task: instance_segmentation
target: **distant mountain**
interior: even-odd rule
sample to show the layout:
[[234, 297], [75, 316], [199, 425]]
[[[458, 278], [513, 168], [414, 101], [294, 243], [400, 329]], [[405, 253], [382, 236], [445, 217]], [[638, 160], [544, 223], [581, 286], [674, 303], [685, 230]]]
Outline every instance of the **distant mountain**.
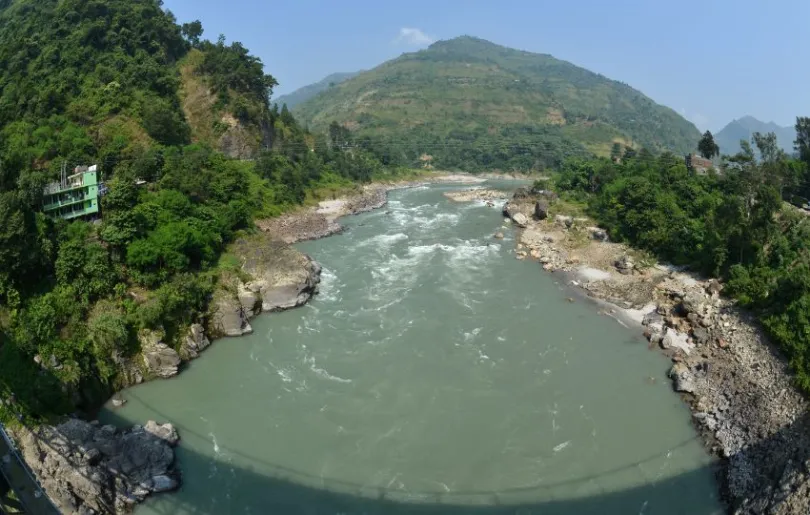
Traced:
[[777, 141], [780, 147], [790, 154], [794, 152], [793, 144], [796, 137], [795, 127], [782, 127], [772, 122], [766, 123], [750, 116], [746, 116], [731, 122], [720, 131], [714, 135], [715, 142], [719, 145], [722, 154], [736, 154], [740, 149], [740, 139], [750, 141], [753, 133], [758, 132], [763, 134], [771, 132], [775, 133], [777, 137]]
[[286, 95], [282, 95], [275, 99], [271, 99], [271, 103], [275, 103], [281, 106], [285, 104], [291, 109], [296, 106], [316, 96], [322, 92], [330, 88], [356, 76], [363, 71], [356, 72], [333, 73], [320, 81], [300, 88]]
[[324, 132], [333, 120], [350, 129], [354, 138], [385, 147], [393, 161], [430, 160], [434, 166], [472, 169], [499, 168], [522, 169], [559, 163], [566, 156], [595, 154], [608, 156], [614, 144], [684, 153], [694, 150], [701, 135], [694, 125], [669, 108], [660, 105], [631, 87], [548, 55], [507, 48], [478, 38], [463, 36], [451, 40], [435, 42], [427, 49], [403, 55], [347, 80], [296, 106], [294, 114], [314, 130]]

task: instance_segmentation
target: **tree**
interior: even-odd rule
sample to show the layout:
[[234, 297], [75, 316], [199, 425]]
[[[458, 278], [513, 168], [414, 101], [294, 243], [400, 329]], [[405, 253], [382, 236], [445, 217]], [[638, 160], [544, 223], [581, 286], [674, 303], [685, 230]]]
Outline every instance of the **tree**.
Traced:
[[617, 162], [621, 159], [622, 155], [622, 147], [620, 143], [617, 142], [613, 144], [611, 152], [611, 160], [615, 162]]
[[715, 142], [711, 132], [707, 130], [703, 135], [698, 144], [698, 152], [706, 159], [711, 159], [716, 156], [720, 155], [719, 145]]
[[193, 47], [199, 46], [201, 36], [203, 35], [204, 30], [200, 21], [196, 20], [189, 23], [182, 24], [181, 32], [183, 35]]
[[810, 167], [810, 117], [797, 117], [795, 128], [797, 135], [794, 145], [795, 150], [799, 153], [799, 158]]

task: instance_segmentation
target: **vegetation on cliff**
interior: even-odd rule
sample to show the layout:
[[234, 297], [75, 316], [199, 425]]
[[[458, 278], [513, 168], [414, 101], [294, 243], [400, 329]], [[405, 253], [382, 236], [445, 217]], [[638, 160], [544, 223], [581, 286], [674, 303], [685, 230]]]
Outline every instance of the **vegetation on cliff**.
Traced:
[[[387, 173], [378, 161], [361, 151], [332, 148], [302, 128], [287, 110], [269, 106], [268, 98], [275, 81], [240, 43], [206, 42], [199, 21], [180, 26], [159, 0], [19, 0], [0, 4], [0, 318], [0, 421], [15, 416], [45, 417], [92, 407], [122, 383], [121, 364], [138, 356], [141, 347], [136, 335], [144, 329], [159, 329], [169, 345], [178, 345], [189, 325], [202, 317], [218, 278], [220, 255], [240, 231], [251, 231], [255, 217], [276, 215], [309, 200], [321, 187], [341, 187]], [[106, 186], [100, 222], [52, 220], [41, 213], [43, 185], [57, 178], [61, 166], [99, 164]], [[255, 161], [230, 159], [255, 156]]]
[[706, 274], [722, 277], [726, 281], [727, 292], [742, 304], [753, 309], [775, 342], [784, 350], [797, 374], [797, 381], [805, 391], [810, 391], [810, 257], [810, 214], [784, 201], [810, 194], [810, 133], [807, 118], [798, 118], [796, 126], [799, 136], [795, 147], [800, 159], [791, 158], [779, 148], [775, 135], [754, 133], [753, 142], [758, 151], [757, 158], [750, 142], [741, 142], [742, 152], [726, 159], [718, 171], [702, 175], [688, 170], [682, 158], [669, 154], [635, 156], [616, 161], [607, 159], [567, 162], [557, 178], [557, 187], [567, 195], [587, 201], [590, 212], [609, 232], [612, 238], [640, 247], [676, 264], [687, 265]]

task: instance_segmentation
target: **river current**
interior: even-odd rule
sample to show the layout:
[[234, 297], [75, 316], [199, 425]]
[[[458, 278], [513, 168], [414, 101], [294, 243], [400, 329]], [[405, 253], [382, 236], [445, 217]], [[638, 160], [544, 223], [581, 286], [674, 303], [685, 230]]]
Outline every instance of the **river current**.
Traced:
[[[536, 262], [515, 260], [513, 230], [502, 227], [500, 210], [481, 203], [457, 204], [442, 197], [449, 185], [391, 191], [388, 207], [342, 220], [348, 232], [297, 246], [324, 266], [320, 295], [302, 308], [253, 319], [253, 335], [217, 341], [175, 379], [148, 383], [122, 392], [126, 406], [102, 413], [101, 419], [121, 424], [172, 421], [183, 438], [177, 452], [184, 484], [178, 493], [156, 496], [138, 509], [137, 514], [211, 513], [346, 514], [704, 514], [721, 513], [713, 467], [691, 424], [690, 414], [667, 380], [668, 360], [648, 348], [637, 329], [627, 329], [582, 298], [571, 303], [561, 276], [545, 273]], [[498, 229], [506, 233], [504, 241], [491, 238]]]

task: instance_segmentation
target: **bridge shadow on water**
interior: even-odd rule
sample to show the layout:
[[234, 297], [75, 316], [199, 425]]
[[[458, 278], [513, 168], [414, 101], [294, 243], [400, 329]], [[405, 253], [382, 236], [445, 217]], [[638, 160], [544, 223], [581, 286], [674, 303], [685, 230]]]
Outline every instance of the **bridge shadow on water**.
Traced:
[[[220, 456], [206, 455], [194, 450], [195, 444], [211, 445], [210, 437], [196, 432], [193, 428], [178, 427], [181, 436], [188, 444], [177, 449], [178, 465], [183, 475], [184, 484], [178, 493], [162, 494], [149, 500], [144, 512], [163, 514], [191, 513], [210, 514], [235, 513], [263, 513], [300, 515], [381, 515], [385, 514], [404, 515], [494, 515], [655, 514], [713, 514], [726, 512], [719, 501], [707, 498], [707, 489], [694, 487], [712, 480], [718, 469], [716, 465], [700, 467], [658, 480], [650, 478], [633, 487], [611, 487], [624, 483], [614, 479], [628, 472], [637, 474], [643, 470], [643, 462], [661, 457], [657, 456], [612, 470], [572, 480], [549, 481], [541, 486], [494, 492], [442, 492], [416, 493], [366, 486], [316, 477], [265, 462], [258, 458], [221, 445]], [[103, 422], [125, 427], [130, 423], [107, 410], [103, 415]], [[163, 414], [152, 411], [159, 421], [171, 420]], [[218, 484], [215, 492], [206, 486], [211, 480]], [[228, 454], [236, 460], [227, 459]]]

